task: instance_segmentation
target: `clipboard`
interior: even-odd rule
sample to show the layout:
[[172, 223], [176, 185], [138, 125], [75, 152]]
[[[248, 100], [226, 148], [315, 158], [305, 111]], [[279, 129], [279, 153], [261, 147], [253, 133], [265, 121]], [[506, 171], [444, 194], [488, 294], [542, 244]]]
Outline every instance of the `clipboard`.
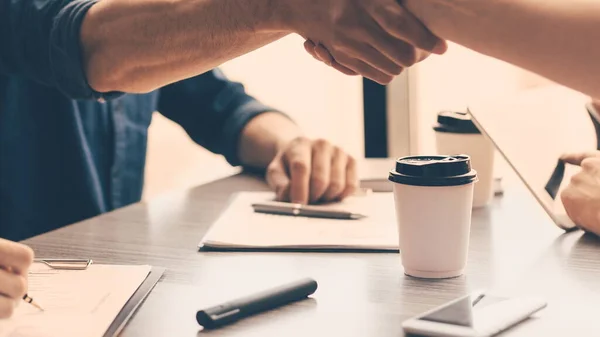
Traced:
[[[152, 267], [146, 278], [137, 289], [122, 308], [106, 331], [103, 337], [113, 337], [118, 336], [161, 278], [166, 269], [158, 267]], [[86, 270], [94, 261], [90, 259], [71, 259], [49, 258], [43, 259], [34, 259], [34, 263], [42, 263], [52, 269], [61, 270]]]
[[42, 263], [53, 269], [62, 270], [85, 270], [94, 262], [90, 259], [34, 259], [34, 263]]
[[109, 327], [103, 337], [117, 337], [141, 305], [164, 274], [165, 268], [152, 267], [152, 268], [148, 276], [124, 306]]

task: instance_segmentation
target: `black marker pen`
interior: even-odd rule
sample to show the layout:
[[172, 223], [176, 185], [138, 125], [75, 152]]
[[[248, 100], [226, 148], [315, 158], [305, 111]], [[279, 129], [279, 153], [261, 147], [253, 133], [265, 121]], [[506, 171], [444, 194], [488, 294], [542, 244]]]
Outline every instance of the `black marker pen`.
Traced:
[[317, 282], [312, 279], [308, 278], [269, 290], [263, 291], [259, 293], [225, 303], [214, 307], [198, 311], [196, 317], [198, 323], [206, 329], [213, 329], [233, 322], [245, 317], [278, 307], [286, 304], [304, 299], [315, 292], [317, 288]]

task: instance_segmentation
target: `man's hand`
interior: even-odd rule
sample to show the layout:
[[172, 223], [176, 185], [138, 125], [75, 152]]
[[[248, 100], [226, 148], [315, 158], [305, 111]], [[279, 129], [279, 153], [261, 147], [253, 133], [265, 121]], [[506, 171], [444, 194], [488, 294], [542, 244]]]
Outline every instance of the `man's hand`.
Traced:
[[21, 301], [27, 290], [27, 272], [33, 260], [33, 251], [28, 247], [24, 245], [2, 239], [0, 239], [0, 318], [6, 318], [11, 316], [16, 305]]
[[584, 230], [600, 235], [600, 150], [595, 152], [572, 154], [564, 155], [561, 159], [565, 162], [574, 165], [581, 166], [581, 172], [573, 176], [570, 183], [561, 194], [561, 198], [566, 211], [571, 220], [572, 220]]
[[331, 145], [327, 140], [310, 140], [300, 136], [288, 143], [275, 157], [267, 169], [266, 178], [269, 185], [276, 193], [277, 200], [305, 204], [340, 200], [354, 192], [358, 187], [358, 180], [355, 159], [336, 146]]
[[447, 50], [446, 43], [434, 35], [396, 0], [311, 0], [307, 1], [295, 1], [298, 5], [290, 19], [291, 29], [306, 38], [305, 48], [310, 54], [348, 75], [360, 74], [381, 84], [387, 84], [404, 69], [427, 57], [430, 52], [441, 54]]
[[595, 110], [596, 109], [599, 113], [600, 111], [600, 99], [592, 99], [591, 103]]

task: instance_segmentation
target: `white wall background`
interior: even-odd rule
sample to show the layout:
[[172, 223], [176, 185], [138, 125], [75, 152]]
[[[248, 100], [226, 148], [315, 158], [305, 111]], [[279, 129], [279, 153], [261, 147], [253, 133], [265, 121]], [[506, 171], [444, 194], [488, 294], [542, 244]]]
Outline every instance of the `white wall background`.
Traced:
[[304, 40], [300, 36], [292, 35], [254, 52], [229, 62], [221, 67], [230, 78], [244, 83], [248, 92], [262, 101], [286, 112], [312, 137], [323, 137], [343, 147], [355, 156], [363, 156], [363, 136], [362, 80], [359, 76], [353, 77], [346, 76], [315, 60], [304, 51], [303, 44]]
[[[249, 92], [261, 100], [291, 115], [310, 137], [323, 137], [341, 146], [356, 157], [363, 157], [363, 132], [362, 81], [360, 77], [350, 77], [340, 74], [315, 60], [303, 50], [301, 37], [293, 35], [221, 66], [231, 79], [243, 82]], [[410, 110], [417, 118], [418, 153], [431, 153], [435, 150], [431, 126], [435, 121], [436, 113], [443, 109], [464, 109], [472, 99], [490, 98], [545, 82], [539, 78], [502, 62], [481, 55], [451, 43], [448, 53], [442, 56], [433, 56], [410, 70]], [[219, 156], [211, 154], [192, 143], [180, 127], [156, 114], [150, 129], [146, 185], [143, 197], [147, 198], [174, 189], [186, 188], [236, 172]]]
[[474, 99], [483, 100], [499, 98], [523, 89], [547, 83], [544, 79], [506, 63], [480, 54], [455, 44], [450, 44], [448, 52], [442, 56], [433, 56], [411, 69], [410, 79], [411, 83], [411, 110], [418, 118], [419, 131], [418, 148], [418, 153], [430, 153], [435, 150], [434, 135], [432, 128], [438, 112], [445, 109], [455, 109], [463, 111]]

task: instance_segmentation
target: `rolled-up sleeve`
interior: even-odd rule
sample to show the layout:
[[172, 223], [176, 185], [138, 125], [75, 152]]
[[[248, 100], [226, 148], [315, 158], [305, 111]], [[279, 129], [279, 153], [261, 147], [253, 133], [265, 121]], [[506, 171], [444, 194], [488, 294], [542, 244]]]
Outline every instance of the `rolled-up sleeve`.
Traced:
[[160, 112], [168, 118], [181, 125], [195, 142], [214, 153], [222, 154], [232, 166], [237, 166], [241, 164], [238, 157], [238, 144], [242, 130], [251, 119], [264, 112], [277, 110], [262, 103], [246, 93], [242, 84], [237, 82], [229, 81], [218, 68], [201, 75], [161, 88], [158, 105]]
[[90, 7], [95, 4], [97, 0], [1, 0], [0, 4], [0, 73], [26, 78], [57, 89], [71, 99], [108, 99], [121, 95], [120, 93], [99, 93], [94, 91], [87, 82], [81, 53], [80, 36], [80, 29], [85, 16]]

